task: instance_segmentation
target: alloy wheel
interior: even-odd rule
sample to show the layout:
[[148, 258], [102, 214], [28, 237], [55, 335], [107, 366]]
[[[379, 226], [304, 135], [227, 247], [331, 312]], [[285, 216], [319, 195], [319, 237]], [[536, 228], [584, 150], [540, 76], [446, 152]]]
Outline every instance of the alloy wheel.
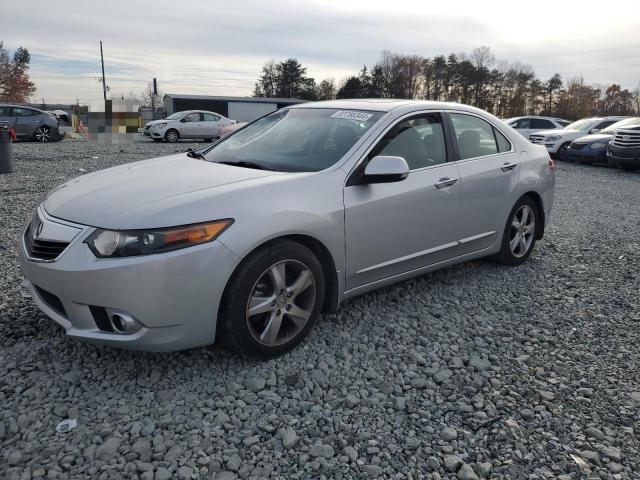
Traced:
[[45, 127], [41, 127], [36, 130], [35, 135], [35, 139], [40, 142], [46, 142], [50, 141], [51, 137], [50, 130]]
[[169, 131], [166, 136], [166, 140], [171, 143], [173, 143], [177, 142], [178, 138], [178, 136], [177, 132], [173, 131]]
[[530, 205], [522, 205], [516, 212], [512, 220], [509, 241], [511, 253], [517, 258], [523, 257], [528, 251], [534, 239], [535, 231], [535, 213]]
[[294, 260], [284, 260], [273, 265], [261, 274], [251, 290], [246, 309], [246, 320], [248, 328], [254, 340], [263, 345], [272, 347], [282, 345], [292, 340], [305, 326], [309, 320], [313, 311], [316, 300], [316, 288], [314, 276], [310, 269], [300, 261]]

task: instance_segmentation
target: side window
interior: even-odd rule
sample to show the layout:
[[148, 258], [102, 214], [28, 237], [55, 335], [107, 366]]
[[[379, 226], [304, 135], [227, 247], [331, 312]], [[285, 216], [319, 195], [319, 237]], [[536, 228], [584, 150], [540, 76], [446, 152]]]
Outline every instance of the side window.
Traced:
[[510, 141], [501, 133], [498, 130], [494, 128], [494, 132], [497, 143], [499, 153], [502, 153], [510, 151], [512, 147]]
[[532, 119], [531, 126], [530, 128], [543, 130], [544, 129], [553, 129], [556, 127], [555, 126], [551, 121], [543, 119]]
[[34, 111], [30, 109], [13, 107], [13, 116], [20, 117], [24, 117], [33, 115]]
[[216, 115], [207, 113], [203, 113], [204, 121], [215, 121], [215, 122], [219, 121], [221, 117]]
[[519, 120], [514, 128], [519, 129], [528, 129], [533, 127], [530, 127], [531, 120], [527, 118], [524, 118]]
[[11, 107], [0, 107], [0, 117], [7, 117], [12, 116], [11, 113]]
[[616, 122], [620, 120], [608, 120], [603, 122], [602, 122], [595, 127], [594, 128], [602, 130]]
[[560, 126], [564, 128], [565, 127], [569, 125], [571, 123], [567, 121], [556, 121]]
[[201, 121], [201, 114], [199, 113], [192, 113], [187, 116], [185, 120], [187, 122], [196, 122]]
[[495, 154], [499, 152], [498, 146], [494, 132], [494, 128], [487, 122], [481, 118], [465, 114], [452, 113], [450, 114], [458, 147], [459, 155], [461, 160], [485, 156]]
[[446, 162], [446, 146], [441, 116], [435, 113], [415, 116], [401, 121], [391, 128], [369, 154], [369, 159], [379, 155], [403, 157], [407, 162], [411, 170], [432, 166]]

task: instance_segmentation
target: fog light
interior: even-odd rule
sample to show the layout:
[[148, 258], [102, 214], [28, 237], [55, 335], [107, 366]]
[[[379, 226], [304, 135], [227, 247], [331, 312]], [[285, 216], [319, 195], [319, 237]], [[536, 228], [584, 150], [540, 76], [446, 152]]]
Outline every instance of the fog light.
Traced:
[[125, 312], [114, 310], [108, 310], [107, 312], [112, 328], [115, 333], [124, 334], [132, 334], [140, 330], [141, 326], [132, 316]]

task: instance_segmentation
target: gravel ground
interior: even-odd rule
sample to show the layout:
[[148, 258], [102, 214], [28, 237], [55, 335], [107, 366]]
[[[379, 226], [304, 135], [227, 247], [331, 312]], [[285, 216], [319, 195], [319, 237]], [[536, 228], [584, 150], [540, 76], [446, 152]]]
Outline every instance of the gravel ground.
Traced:
[[[170, 354], [143, 354], [87, 345], [66, 339], [60, 328], [43, 316], [22, 292], [15, 244], [19, 230], [43, 195], [55, 185], [82, 173], [121, 163], [187, 149], [187, 144], [94, 145], [78, 140], [49, 145], [16, 144], [17, 173], [0, 176], [0, 473], [2, 479], [57, 478], [139, 479], [242, 478], [453, 478], [464, 479], [487, 478], [640, 478], [640, 443], [636, 432], [640, 406], [638, 277], [640, 237], [640, 175], [615, 170], [563, 164], [559, 170], [552, 224], [530, 260], [521, 268], [508, 268], [481, 261], [456, 266], [359, 297], [343, 305], [337, 316], [323, 317], [303, 346], [278, 359], [262, 363], [240, 359], [215, 347]], [[56, 425], [65, 418], [77, 419], [78, 427], [67, 433], [56, 433]]]

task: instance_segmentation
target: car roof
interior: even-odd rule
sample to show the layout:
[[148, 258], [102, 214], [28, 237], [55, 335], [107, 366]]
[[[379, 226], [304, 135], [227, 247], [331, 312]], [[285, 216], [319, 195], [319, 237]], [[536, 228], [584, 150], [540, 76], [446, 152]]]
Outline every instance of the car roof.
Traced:
[[480, 111], [477, 108], [458, 103], [433, 101], [397, 99], [377, 99], [356, 99], [334, 100], [298, 104], [286, 107], [292, 109], [317, 108], [345, 109], [346, 110], [363, 110], [385, 112], [390, 112], [394, 110], [403, 108], [409, 111], [416, 109], [432, 109], [463, 110], [471, 112]]

